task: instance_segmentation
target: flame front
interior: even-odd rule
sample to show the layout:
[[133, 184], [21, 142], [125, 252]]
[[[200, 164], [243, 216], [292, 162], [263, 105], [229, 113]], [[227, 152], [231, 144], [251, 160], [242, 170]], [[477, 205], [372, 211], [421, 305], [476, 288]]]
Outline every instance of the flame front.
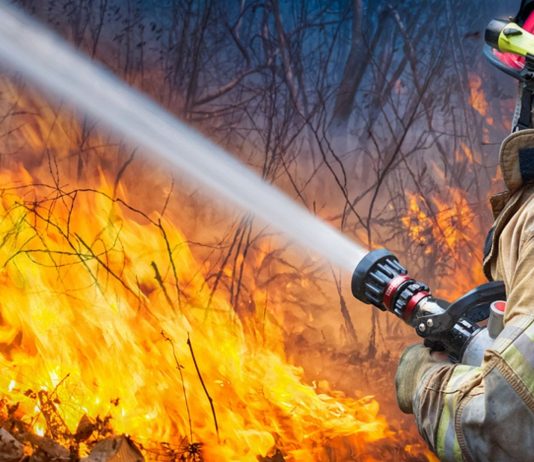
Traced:
[[[110, 416], [114, 431], [131, 435], [146, 447], [155, 442], [168, 442], [177, 445], [185, 439], [201, 442], [206, 460], [255, 460], [277, 446], [291, 460], [323, 460], [328, 441], [345, 436], [355, 449], [387, 435], [387, 425], [378, 415], [378, 404], [372, 400], [334, 399], [302, 383], [300, 370], [285, 363], [278, 344], [257, 344], [245, 335], [240, 320], [222, 295], [212, 295], [180, 232], [172, 223], [157, 216], [145, 216], [127, 209], [112, 199], [106, 184], [98, 191], [63, 191], [41, 186], [22, 168], [17, 175], [4, 171], [0, 176], [2, 189], [0, 214], [2, 299], [0, 325], [0, 387], [5, 397], [22, 404], [22, 412], [37, 434], [51, 429], [35, 397], [42, 390], [53, 391], [59, 402], [60, 417], [72, 433], [83, 416]], [[213, 399], [214, 413], [207, 396]]]
[[[0, 140], [2, 153], [16, 153], [15, 157], [1, 156], [0, 183], [0, 275], [3, 295], [0, 304], [0, 427], [52, 439], [82, 456], [88, 454], [97, 441], [118, 434], [130, 435], [148, 461], [226, 461], [301, 462], [345, 460], [435, 460], [434, 456], [405, 430], [391, 430], [373, 397], [351, 398], [333, 389], [324, 379], [307, 385], [302, 369], [288, 363], [285, 354], [285, 308], [276, 294], [287, 291], [284, 277], [269, 291], [251, 275], [246, 278], [255, 309], [243, 313], [230, 303], [227, 291], [213, 284], [207, 264], [196, 261], [181, 230], [196, 227], [184, 221], [182, 211], [169, 205], [160, 214], [151, 200], [160, 200], [166, 175], [153, 169], [146, 183], [159, 185], [152, 191], [117, 179], [124, 163], [117, 145], [85, 123], [81, 124], [69, 111], [58, 109], [5, 79], [0, 80], [3, 136]], [[268, 236], [258, 242], [249, 257], [259, 268], [272, 257], [274, 241]], [[225, 275], [229, 269], [221, 264], [216, 269]], [[87, 437], [88, 421], [95, 430]], [[138, 167], [134, 179], [145, 171]], [[151, 213], [135, 209], [144, 205]], [[314, 285], [304, 277], [300, 283]]]

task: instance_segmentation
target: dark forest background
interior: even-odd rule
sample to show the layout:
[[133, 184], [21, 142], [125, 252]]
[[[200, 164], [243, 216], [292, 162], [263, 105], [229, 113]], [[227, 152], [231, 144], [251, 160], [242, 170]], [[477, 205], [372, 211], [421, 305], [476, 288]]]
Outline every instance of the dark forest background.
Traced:
[[[413, 270], [450, 299], [483, 281], [479, 265], [485, 232], [492, 225], [487, 196], [501, 188], [497, 168], [499, 143], [509, 131], [516, 90], [511, 79], [491, 69], [482, 56], [483, 30], [490, 18], [515, 14], [519, 1], [430, 0], [426, 1], [210, 0], [16, 0], [28, 12], [55, 28], [61, 35], [250, 165], [267, 181], [276, 184], [304, 206], [366, 246], [388, 246]], [[348, 295], [348, 276], [285, 244], [270, 247], [271, 257], [258, 268], [255, 256], [273, 233], [251, 216], [234, 212], [179, 175], [161, 181], [161, 170], [125, 147], [114, 151], [113, 163], [104, 148], [89, 148], [87, 142], [93, 132], [105, 128], [84, 119], [72, 135], [79, 147], [57, 161], [71, 165], [79, 179], [89, 175], [99, 161], [118, 171], [127, 159], [130, 171], [121, 172], [122, 180], [142, 190], [144, 208], [158, 209], [165, 200], [183, 216], [183, 229], [199, 259], [204, 260], [212, 290], [224, 290], [239, 314], [260, 316], [254, 291], [269, 293], [267, 309], [286, 332], [288, 354], [313, 378], [327, 376], [337, 388], [377, 393], [377, 387], [391, 390], [391, 373], [384, 374], [384, 361], [393, 361], [411, 333], [398, 322], [361, 306]]]

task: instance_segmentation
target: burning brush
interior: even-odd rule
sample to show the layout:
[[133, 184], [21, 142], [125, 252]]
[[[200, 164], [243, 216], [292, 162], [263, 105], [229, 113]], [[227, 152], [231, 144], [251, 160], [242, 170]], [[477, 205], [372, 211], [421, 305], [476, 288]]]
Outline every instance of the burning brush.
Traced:
[[[176, 224], [181, 221], [170, 213], [145, 213], [126, 204], [126, 187], [103, 180], [100, 189], [61, 189], [59, 184], [74, 180], [65, 172], [49, 187], [45, 178], [19, 167], [0, 171], [0, 265], [3, 294], [0, 318], [0, 391], [5, 410], [0, 421], [3, 443], [15, 449], [14, 462], [24, 456], [30, 462], [61, 461], [111, 462], [166, 461], [231, 461], [298, 462], [360, 459], [368, 461], [389, 459], [372, 444], [378, 441], [393, 441], [396, 460], [427, 460], [428, 451], [391, 431], [372, 396], [358, 399], [320, 391], [304, 382], [302, 370], [286, 362], [279, 328], [263, 316], [262, 329], [245, 325], [220, 289], [211, 288]], [[9, 34], [12, 40], [0, 40], [0, 54], [46, 86], [78, 104], [85, 111], [206, 183], [241, 205], [258, 212], [258, 197], [268, 210], [261, 217], [280, 226], [297, 240], [322, 251], [347, 269], [363, 252], [347, 238], [298, 206], [225, 153], [148, 100], [19, 14], [7, 12], [11, 8], [0, 4], [0, 33]], [[67, 122], [55, 113], [51, 124], [40, 131], [44, 118], [33, 121], [37, 128], [20, 142], [24, 149], [37, 139], [47, 144], [32, 147], [39, 153], [71, 151], [64, 133], [76, 133], [76, 126], [61, 131], [62, 137], [41, 137]], [[18, 135], [32, 129], [33, 124], [21, 124]], [[17, 43], [36, 55], [16, 51]]]
[[[15, 457], [29, 456], [31, 460], [121, 460], [162, 460], [187, 461], [202, 460], [254, 460], [275, 461], [346, 460], [355, 454], [373, 460], [366, 452], [372, 443], [392, 435], [374, 400], [329, 396], [303, 383], [301, 371], [287, 363], [276, 347], [281, 344], [258, 333], [249, 337], [233, 308], [221, 294], [211, 292], [174, 221], [121, 209], [114, 192], [64, 191], [34, 187], [28, 194], [33, 200], [27, 201], [19, 184], [43, 184], [24, 171], [22, 182], [3, 171], [2, 185], [17, 183], [18, 187], [2, 194], [0, 232], [4, 237], [0, 250], [4, 296], [0, 322], [2, 369], [0, 390], [18, 404], [7, 408], [0, 443], [14, 448]], [[2, 54], [36, 80], [61, 93], [73, 69], [85, 69], [78, 76], [81, 90], [65, 95], [89, 112], [175, 164], [183, 166], [242, 205], [257, 209], [254, 192], [258, 189], [271, 213], [263, 216], [270, 221], [290, 224], [288, 233], [329, 254], [341, 266], [352, 265], [361, 249], [292, 204], [248, 172], [243, 173], [245, 182], [230, 180], [243, 169], [230, 158], [218, 168], [224, 152], [209, 155], [214, 148], [150, 103], [64, 48], [46, 55], [30, 46], [54, 43], [37, 37], [21, 43], [29, 48], [20, 54], [4, 39]], [[451, 304], [433, 297], [428, 286], [412, 278], [394, 255], [384, 249], [368, 253], [358, 264], [352, 282], [354, 296], [402, 318], [433, 348], [446, 351], [455, 362], [478, 363], [482, 353], [499, 331], [502, 304], [494, 302], [505, 297], [502, 284], [489, 282]], [[19, 17], [10, 22], [4, 14], [4, 32], [20, 36]], [[188, 162], [176, 156], [177, 146], [192, 153]], [[97, 90], [108, 89], [97, 100], [82, 84]], [[108, 101], [115, 102], [116, 116], [110, 117]], [[203, 153], [206, 164], [189, 164]], [[117, 457], [106, 449], [130, 451]], [[36, 59], [20, 59], [33, 50]], [[65, 61], [52, 62], [60, 55]], [[160, 453], [151, 452], [153, 444]]]
[[[408, 436], [391, 430], [373, 398], [354, 399], [335, 392], [321, 391], [303, 382], [302, 371], [285, 360], [277, 327], [265, 319], [264, 330], [239, 318], [222, 291], [212, 292], [181, 233], [169, 216], [148, 216], [113, 198], [113, 187], [104, 182], [98, 190], [61, 190], [43, 185], [38, 176], [14, 170], [1, 172], [0, 232], [5, 238], [0, 254], [3, 295], [0, 323], [0, 399], [0, 444], [12, 446], [16, 457], [24, 454], [28, 461], [138, 462], [140, 453], [145, 461], [239, 461], [290, 462], [348, 460], [355, 454], [363, 460], [428, 460], [426, 451]], [[16, 462], [3, 457], [0, 449], [0, 462]], [[121, 447], [122, 460], [114, 454]]]

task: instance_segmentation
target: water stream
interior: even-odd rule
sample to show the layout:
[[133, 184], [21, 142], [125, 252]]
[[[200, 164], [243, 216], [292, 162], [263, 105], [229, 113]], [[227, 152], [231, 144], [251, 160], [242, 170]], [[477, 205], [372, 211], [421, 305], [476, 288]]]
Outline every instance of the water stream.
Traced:
[[351, 272], [367, 251], [293, 201], [286, 195], [265, 181], [258, 175], [221, 148], [179, 120], [148, 97], [128, 85], [103, 66], [95, 62], [27, 15], [4, 2], [0, 2], [0, 57], [5, 63], [23, 74], [26, 78], [71, 104], [114, 132], [143, 147], [146, 152], [156, 155], [177, 169], [187, 173], [218, 194], [251, 212], [287, 235], [293, 242], [317, 252], [333, 263]]

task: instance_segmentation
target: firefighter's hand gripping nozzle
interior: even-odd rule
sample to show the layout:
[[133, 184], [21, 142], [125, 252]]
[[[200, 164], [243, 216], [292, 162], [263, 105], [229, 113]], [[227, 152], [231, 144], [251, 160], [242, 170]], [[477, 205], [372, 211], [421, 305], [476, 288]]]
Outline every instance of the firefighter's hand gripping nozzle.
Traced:
[[[495, 301], [506, 299], [502, 282], [492, 282], [478, 287], [451, 304], [433, 297], [427, 285], [412, 278], [394, 255], [386, 249], [378, 249], [367, 254], [357, 266], [352, 277], [352, 294], [363, 303], [371, 304], [384, 311], [390, 311], [413, 327], [419, 335], [425, 339], [425, 344], [436, 350], [446, 351], [452, 361], [470, 364], [480, 364], [485, 349], [491, 344], [499, 329], [494, 325], [503, 320]], [[492, 329], [483, 328], [478, 322], [487, 320], [494, 324]]]

